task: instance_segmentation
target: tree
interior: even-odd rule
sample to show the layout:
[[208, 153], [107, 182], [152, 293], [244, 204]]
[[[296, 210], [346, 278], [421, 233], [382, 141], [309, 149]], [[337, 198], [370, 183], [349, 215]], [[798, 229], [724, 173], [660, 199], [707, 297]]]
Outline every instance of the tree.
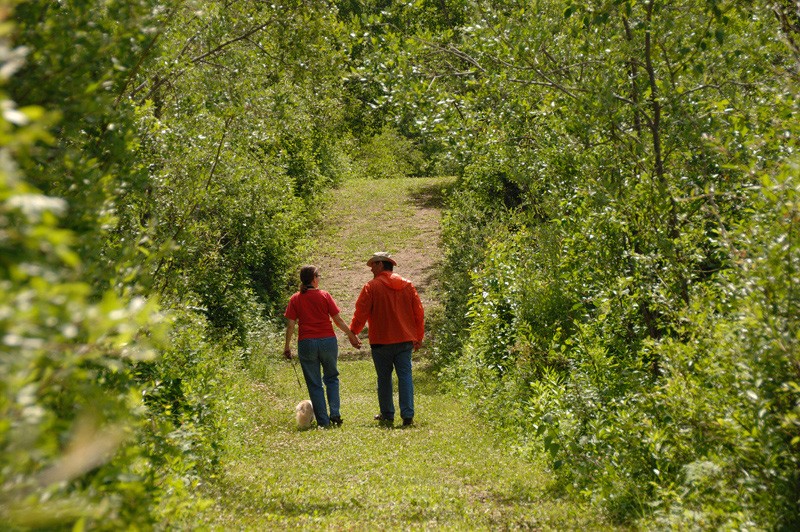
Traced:
[[5, 160], [2, 214], [4, 293], [2, 319], [3, 364], [2, 445], [3, 521], [22, 527], [97, 526], [110, 527], [164, 525], [199, 502], [198, 482], [214, 471], [218, 441], [217, 404], [220, 368], [248, 359], [280, 303], [299, 248], [313, 223], [315, 197], [346, 174], [348, 158], [339, 102], [343, 55], [340, 48], [342, 27], [327, 2], [296, 2], [280, 6], [249, 2], [69, 1], [4, 3], [1, 13], [14, 16], [4, 53], [5, 73], [18, 70], [5, 86], [9, 96], [3, 123]]
[[[741, 270], [741, 252], [731, 231], [760, 226], [763, 215], [771, 220], [758, 234], [794, 233], [786, 217], [771, 218], [794, 193], [793, 185], [770, 181], [763, 193], [778, 203], [759, 200], [763, 179], [793, 165], [791, 151], [774, 133], [794, 130], [795, 54], [776, 39], [779, 21], [770, 6], [723, 1], [701, 2], [691, 0], [632, 2], [624, 1], [474, 3], [471, 19], [452, 31], [402, 33], [395, 41], [402, 54], [403, 78], [395, 74], [393, 101], [417, 106], [422, 129], [455, 138], [466, 163], [447, 218], [448, 264], [473, 285], [448, 288], [446, 312], [452, 320], [454, 344], [441, 351], [461, 353], [446, 360], [464, 388], [471, 390], [491, 419], [507, 419], [509, 431], [527, 426], [568, 485], [590, 488], [599, 503], [623, 521], [642, 515], [649, 504], [670, 507], [656, 518], [681, 524], [681, 504], [709, 526], [792, 526], [796, 501], [782, 495], [797, 475], [760, 475], [776, 459], [783, 471], [795, 471], [794, 423], [785, 420], [797, 396], [777, 389], [791, 389], [789, 350], [771, 359], [770, 370], [739, 371], [777, 335], [790, 329], [781, 302], [764, 322], [782, 323], [758, 339], [697, 343], [718, 328], [736, 328], [755, 302], [732, 294], [758, 277], [781, 279], [771, 293], [786, 293], [792, 281], [765, 266], [760, 272]], [[775, 415], [763, 427], [764, 440], [745, 444], [735, 432], [709, 433], [719, 422], [699, 403], [719, 373], [740, 376], [766, 398]], [[736, 399], [740, 381], [726, 379], [714, 403], [716, 410], [755, 415], [754, 404]], [[702, 373], [690, 381], [694, 398], [682, 403], [677, 386], [690, 359]], [[693, 484], [705, 461], [717, 472]], [[709, 322], [697, 317], [703, 305], [715, 309]], [[677, 484], [692, 494], [683, 499], [668, 490]], [[771, 257], [769, 244], [747, 252]], [[704, 495], [708, 482], [718, 482], [714, 495]], [[752, 452], [763, 443], [770, 453]], [[789, 251], [782, 263], [794, 264]]]

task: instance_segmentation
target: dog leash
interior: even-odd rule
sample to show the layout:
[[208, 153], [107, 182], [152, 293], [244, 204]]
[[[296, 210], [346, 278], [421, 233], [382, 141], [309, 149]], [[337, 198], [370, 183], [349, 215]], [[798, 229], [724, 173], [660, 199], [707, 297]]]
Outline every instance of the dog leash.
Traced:
[[294, 371], [298, 385], [298, 387], [302, 387], [299, 377], [299, 376], [296, 369], [296, 365], [294, 361], [294, 358], [290, 358], [290, 361]]

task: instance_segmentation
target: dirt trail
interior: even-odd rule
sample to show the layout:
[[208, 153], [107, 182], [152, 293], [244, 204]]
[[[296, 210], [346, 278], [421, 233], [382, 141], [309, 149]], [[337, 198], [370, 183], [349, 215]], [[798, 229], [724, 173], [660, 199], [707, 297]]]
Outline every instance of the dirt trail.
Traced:
[[[438, 306], [435, 273], [440, 262], [441, 211], [445, 192], [452, 180], [443, 178], [429, 179], [357, 180], [332, 192], [319, 235], [308, 252], [307, 261], [320, 267], [323, 276], [320, 288], [331, 293], [341, 308], [344, 320], [348, 323], [352, 316], [356, 299], [362, 287], [373, 276], [365, 263], [374, 251], [388, 251], [398, 263], [395, 272], [412, 281], [418, 289], [425, 308], [429, 310]], [[340, 357], [352, 356], [354, 351], [340, 334]]]

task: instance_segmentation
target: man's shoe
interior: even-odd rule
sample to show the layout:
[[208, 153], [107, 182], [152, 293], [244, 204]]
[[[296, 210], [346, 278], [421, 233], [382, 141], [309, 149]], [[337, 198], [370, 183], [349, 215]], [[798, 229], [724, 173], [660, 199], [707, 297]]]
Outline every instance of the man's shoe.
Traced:
[[391, 418], [385, 417], [381, 414], [378, 414], [374, 416], [375, 421], [379, 421], [379, 425], [386, 427], [392, 427], [395, 419]]
[[412, 426], [413, 424], [413, 418], [403, 418], [402, 423], [403, 426]]
[[334, 426], [339, 427], [341, 426], [343, 422], [342, 418], [337, 416], [338, 417], [330, 417], [330, 424]]

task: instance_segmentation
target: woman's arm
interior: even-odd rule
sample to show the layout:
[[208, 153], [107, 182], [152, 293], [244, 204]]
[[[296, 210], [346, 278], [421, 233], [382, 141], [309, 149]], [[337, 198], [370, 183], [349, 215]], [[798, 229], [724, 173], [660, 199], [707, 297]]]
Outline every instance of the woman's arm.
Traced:
[[353, 347], [357, 349], [361, 347], [361, 342], [359, 338], [355, 335], [341, 318], [340, 314], [335, 314], [337, 315], [332, 316], [332, 319], [339, 329], [346, 333], [350, 342]]

